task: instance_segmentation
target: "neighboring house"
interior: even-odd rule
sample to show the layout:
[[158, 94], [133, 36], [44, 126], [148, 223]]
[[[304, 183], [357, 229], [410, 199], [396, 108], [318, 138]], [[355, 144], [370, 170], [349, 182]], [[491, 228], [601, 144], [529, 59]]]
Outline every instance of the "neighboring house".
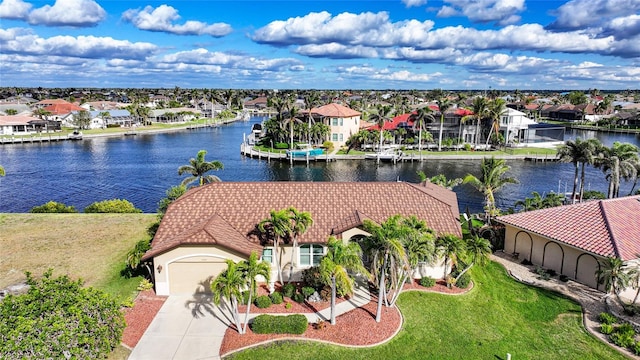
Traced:
[[254, 99], [244, 102], [244, 108], [248, 110], [253, 110], [257, 111], [259, 110], [263, 110], [267, 108], [268, 101], [267, 98], [262, 96], [263, 97], [258, 97]]
[[63, 99], [46, 99], [35, 103], [31, 106], [35, 109], [41, 108], [45, 108], [51, 106], [59, 105], [64, 104], [71, 104], [71, 103]]
[[[326, 243], [330, 235], [346, 241], [361, 239], [366, 233], [362, 230], [363, 220], [368, 219], [379, 224], [396, 214], [407, 216], [414, 215], [423, 220], [439, 234], [449, 233], [462, 237], [456, 193], [430, 183], [414, 184], [399, 182], [228, 182], [220, 182], [193, 188], [169, 206], [153, 239], [151, 249], [143, 256], [142, 261], [152, 262], [157, 295], [181, 294], [208, 291], [210, 280], [226, 268], [225, 260], [239, 261], [248, 258], [253, 250], [262, 255], [262, 259], [273, 263], [276, 255], [283, 270], [283, 278], [287, 280], [292, 252], [295, 250], [293, 280], [299, 280], [303, 270], [318, 264], [326, 249]], [[256, 227], [264, 219], [269, 218], [271, 210], [282, 210], [290, 207], [310, 213], [314, 223], [298, 240], [300, 245], [294, 250], [290, 244], [280, 247], [280, 254], [274, 254], [273, 245], [262, 246]], [[424, 269], [423, 276], [441, 277], [444, 269], [441, 263], [429, 269]], [[272, 268], [272, 282], [276, 280], [277, 269]]]
[[345, 106], [335, 103], [332, 103], [309, 110], [313, 118], [322, 122], [330, 127], [329, 140], [333, 142], [336, 147], [344, 145], [350, 136], [358, 132], [360, 128], [360, 119], [361, 113]]
[[151, 110], [149, 116], [147, 120], [152, 122], [169, 123], [182, 123], [190, 121], [196, 118], [202, 114], [201, 111], [194, 108], [170, 108], [168, 109], [159, 109]]
[[[109, 126], [118, 125], [122, 127], [129, 127], [140, 124], [140, 120], [134, 116], [127, 110], [109, 110], [107, 111], [90, 111], [91, 123], [90, 128], [101, 128]], [[104, 115], [100, 115], [104, 113], [108, 113], [108, 115]]]
[[[559, 274], [563, 274], [574, 280], [599, 290], [603, 290], [605, 286], [598, 284], [596, 271], [601, 268], [600, 262], [609, 257], [614, 257], [629, 263], [637, 263], [640, 256], [640, 196], [631, 196], [612, 199], [587, 202], [502, 216], [495, 219], [506, 227], [504, 252], [513, 254], [520, 260], [527, 260], [544, 268], [554, 270]], [[631, 288], [622, 293], [626, 298], [633, 298], [634, 292]]]
[[94, 111], [104, 111], [115, 110], [120, 109], [123, 105], [124, 104], [112, 101], [95, 101], [91, 102], [87, 102], [79, 105], [87, 110]]
[[60, 130], [59, 123], [49, 120], [40, 119], [36, 117], [23, 115], [14, 115], [12, 116], [0, 116], [0, 135], [29, 135], [44, 132]]
[[45, 106], [43, 109], [49, 112], [48, 119], [59, 121], [63, 122], [63, 126], [73, 127], [74, 125], [69, 122], [70, 116], [72, 119], [72, 113], [85, 110], [81, 107], [77, 105], [70, 103], [67, 102], [63, 103], [57, 103], [53, 105]]

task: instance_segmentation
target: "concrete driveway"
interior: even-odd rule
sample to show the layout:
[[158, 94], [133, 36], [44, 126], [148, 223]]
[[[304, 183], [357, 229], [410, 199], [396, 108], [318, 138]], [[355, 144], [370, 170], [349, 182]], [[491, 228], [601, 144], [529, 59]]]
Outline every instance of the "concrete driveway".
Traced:
[[220, 309], [212, 304], [210, 295], [202, 294], [175, 296], [169, 296], [155, 317], [130, 355], [129, 359], [140, 360], [144, 359], [163, 360], [220, 359], [219, 352], [224, 335], [230, 321], [226, 312], [223, 314]]

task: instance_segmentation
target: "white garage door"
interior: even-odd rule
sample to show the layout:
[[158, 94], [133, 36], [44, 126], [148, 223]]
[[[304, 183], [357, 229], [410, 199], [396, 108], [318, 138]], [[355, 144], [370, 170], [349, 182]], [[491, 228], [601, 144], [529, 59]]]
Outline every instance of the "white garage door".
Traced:
[[191, 294], [204, 292], [209, 293], [211, 280], [221, 272], [226, 269], [227, 265], [222, 259], [212, 258], [200, 258], [194, 259], [184, 259], [178, 262], [169, 263], [169, 271], [168, 273], [170, 294], [174, 295], [181, 294]]

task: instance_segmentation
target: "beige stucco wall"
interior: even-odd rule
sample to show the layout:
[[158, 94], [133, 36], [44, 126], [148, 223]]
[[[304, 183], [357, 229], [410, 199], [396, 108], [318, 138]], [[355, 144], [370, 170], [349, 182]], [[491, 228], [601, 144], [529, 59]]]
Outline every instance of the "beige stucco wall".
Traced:
[[[326, 118], [327, 121], [330, 128], [329, 140], [333, 142], [336, 147], [344, 145], [349, 137], [359, 131], [360, 121], [360, 116], [353, 116], [355, 117], [335, 118]], [[332, 135], [333, 133], [342, 134], [343, 138], [342, 141], [338, 140], [333, 140]], [[343, 125], [339, 126], [332, 125], [333, 123], [333, 119], [342, 119]]]
[[512, 226], [506, 226], [505, 239], [505, 247], [504, 252], [509, 253], [518, 253], [518, 262], [525, 259], [530, 260], [533, 264], [541, 266], [547, 269], [553, 269], [559, 274], [563, 274], [574, 280], [594, 288], [602, 290], [602, 285], [598, 286], [595, 273], [598, 268], [598, 260], [604, 260], [603, 257], [560, 243], [530, 232], [523, 231]]

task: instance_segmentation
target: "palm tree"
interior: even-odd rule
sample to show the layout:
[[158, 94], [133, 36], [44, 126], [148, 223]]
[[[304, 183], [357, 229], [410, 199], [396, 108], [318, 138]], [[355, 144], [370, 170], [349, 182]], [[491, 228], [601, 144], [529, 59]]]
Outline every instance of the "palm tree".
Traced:
[[502, 114], [506, 108], [506, 100], [498, 98], [490, 102], [488, 107], [487, 114], [489, 118], [492, 122], [491, 127], [489, 133], [487, 137], [486, 143], [487, 147], [490, 141], [492, 132], [495, 131], [497, 139], [498, 137], [500, 125], [500, 118]]
[[305, 233], [308, 229], [313, 224], [313, 220], [310, 213], [303, 211], [299, 211], [293, 207], [288, 208], [291, 224], [290, 228], [291, 230], [292, 245], [293, 245], [288, 278], [288, 282], [291, 282], [293, 271], [293, 265], [295, 257], [295, 252], [297, 248], [298, 244], [298, 237]]
[[514, 204], [515, 207], [522, 206], [522, 211], [529, 211], [539, 209], [541, 209], [543, 206], [544, 199], [538, 192], [534, 191], [532, 193], [533, 197], [530, 198], [528, 197], [523, 200], [516, 201]]
[[482, 266], [486, 265], [489, 262], [490, 256], [492, 253], [492, 249], [490, 241], [482, 237], [476, 235], [467, 239], [464, 253], [465, 257], [465, 263], [469, 263], [468, 264], [465, 269], [459, 273], [455, 280], [457, 281], [461, 276], [465, 273], [475, 264]]
[[[599, 140], [593, 139], [582, 141], [579, 137], [574, 141], [566, 141], [558, 150], [557, 157], [562, 162], [571, 162], [574, 166], [574, 183], [572, 193], [572, 203], [575, 203], [577, 198], [578, 198], [582, 201], [585, 177], [585, 168], [586, 164], [593, 164], [596, 153], [601, 147]], [[580, 166], [582, 166], [582, 170], [579, 191], [578, 188], [578, 183], [579, 179], [578, 175]], [[578, 190], [580, 195], [578, 197], [577, 195]]]
[[[446, 278], [451, 269], [457, 264], [457, 259], [463, 256], [466, 249], [465, 244], [462, 239], [457, 236], [450, 234], [443, 234], [437, 238], [435, 243], [436, 247], [441, 254], [444, 258], [444, 273], [443, 277]], [[451, 265], [449, 268], [449, 262]]]
[[411, 271], [409, 275], [412, 278], [413, 273], [417, 271], [420, 263], [431, 263], [435, 260], [436, 254], [435, 241], [436, 237], [433, 229], [429, 228], [423, 220], [421, 220], [414, 216], [411, 216], [403, 220], [403, 225], [407, 226], [408, 230], [407, 234], [401, 239], [406, 252], [408, 261]]
[[380, 129], [378, 153], [377, 158], [377, 162], [380, 163], [380, 155], [382, 150], [384, 131], [383, 127], [385, 122], [391, 122], [392, 120], [390, 117], [393, 112], [393, 107], [386, 105], [378, 105], [376, 110], [371, 116], [371, 120], [375, 121], [377, 125], [378, 125]]
[[453, 104], [449, 101], [449, 99], [443, 96], [441, 96], [436, 100], [439, 110], [441, 116], [440, 117], [439, 139], [438, 140], [438, 151], [441, 151], [442, 142], [443, 134], [444, 119], [444, 115], [447, 110], [452, 107]]
[[227, 258], [227, 269], [220, 273], [211, 283], [212, 299], [215, 305], [220, 306], [223, 297], [226, 299], [225, 303], [232, 316], [234, 322], [239, 333], [242, 334], [243, 330], [240, 323], [238, 307], [238, 298], [240, 298], [242, 292], [242, 288], [246, 286], [246, 280], [238, 264]]
[[[381, 322], [381, 317], [383, 299], [389, 305], [386, 293], [390, 292], [398, 294], [401, 290], [409, 269], [408, 259], [403, 245], [401, 239], [407, 229], [401, 227], [401, 217], [396, 214], [380, 225], [378, 225], [368, 220], [364, 220], [364, 229], [371, 235], [366, 238], [365, 241], [372, 260], [371, 271], [374, 281], [378, 281], [378, 301], [376, 317], [376, 322]], [[389, 291], [386, 290], [388, 285]]]
[[269, 218], [263, 220], [257, 225], [258, 229], [261, 233], [266, 234], [271, 238], [274, 244], [274, 256], [273, 258], [277, 269], [278, 279], [282, 285], [284, 285], [280, 263], [280, 256], [278, 248], [280, 240], [288, 237], [292, 233], [290, 215], [287, 209], [282, 210], [271, 210]]
[[613, 198], [619, 196], [620, 178], [627, 180], [637, 176], [636, 168], [637, 164], [640, 160], [638, 153], [638, 147], [628, 143], [615, 142], [611, 148], [605, 147], [601, 148], [596, 161], [596, 165], [606, 174], [609, 181], [608, 194], [608, 198]]
[[628, 286], [631, 280], [631, 277], [627, 271], [625, 263], [620, 258], [608, 257], [603, 261], [599, 261], [600, 266], [598, 270], [596, 270], [596, 275], [599, 283], [604, 285], [606, 293], [614, 293], [619, 300], [619, 293]]
[[362, 251], [359, 245], [355, 242], [349, 242], [347, 245], [333, 237], [330, 237], [327, 244], [327, 253], [322, 259], [319, 266], [320, 275], [325, 284], [331, 284], [332, 295], [331, 298], [331, 312], [330, 321], [331, 325], [335, 325], [335, 303], [336, 295], [342, 296], [354, 294], [354, 280], [349, 272], [362, 274], [369, 277], [369, 274], [362, 262]]
[[270, 279], [270, 264], [264, 261], [259, 261], [259, 255], [253, 251], [248, 259], [240, 263], [239, 268], [243, 273], [245, 280], [248, 284], [249, 292], [244, 322], [244, 328], [241, 333], [246, 333], [248, 321], [253, 294], [257, 294], [257, 287], [256, 276], [263, 276], [265, 280], [268, 283]]
[[178, 174], [181, 175], [185, 173], [192, 175], [184, 179], [181, 183], [181, 185], [185, 186], [199, 179], [199, 185], [201, 186], [208, 183], [215, 182], [221, 182], [220, 178], [214, 175], [207, 175], [206, 173], [210, 171], [223, 169], [223, 164], [219, 161], [211, 161], [209, 162], [205, 160], [206, 150], [200, 150], [197, 154], [196, 158], [190, 158], [190, 165], [183, 165], [178, 168]]
[[471, 174], [466, 175], [463, 181], [464, 184], [468, 183], [484, 194], [485, 198], [485, 211], [487, 223], [490, 223], [491, 217], [497, 213], [497, 209], [495, 203], [495, 193], [502, 187], [507, 184], [514, 184], [519, 182], [514, 178], [504, 176], [510, 167], [505, 164], [505, 160], [501, 159], [497, 159], [494, 157], [488, 158], [484, 157], [482, 161], [481, 166], [481, 176], [478, 178]]
[[308, 140], [310, 144], [311, 143], [311, 139], [312, 129], [313, 118], [311, 112], [311, 111], [319, 102], [319, 98], [318, 93], [314, 92], [311, 92], [304, 97], [305, 102], [305, 106], [308, 110], [307, 117], [308, 115], [308, 130], [309, 136]]
[[478, 143], [480, 132], [480, 124], [482, 120], [486, 117], [488, 109], [488, 105], [486, 97], [479, 96], [479, 97], [474, 98], [471, 111], [474, 113], [471, 115], [465, 116], [462, 120], [464, 122], [468, 120], [476, 120], [476, 128], [474, 134], [474, 145], [478, 145]]
[[[285, 120], [284, 119], [285, 124], [288, 124], [290, 129], [290, 149], [294, 148], [293, 142], [294, 138], [294, 123], [299, 122], [300, 122], [300, 120], [296, 118], [298, 114], [298, 110], [291, 102], [288, 106], [287, 116]], [[291, 159], [293, 160], [293, 156]]]
[[422, 133], [425, 126], [427, 122], [434, 122], [435, 120], [433, 114], [433, 110], [428, 106], [418, 109], [416, 113], [411, 115], [414, 120], [414, 129], [417, 127], [419, 130], [418, 145], [418, 149], [420, 157], [421, 162], [423, 158], [422, 149]]

